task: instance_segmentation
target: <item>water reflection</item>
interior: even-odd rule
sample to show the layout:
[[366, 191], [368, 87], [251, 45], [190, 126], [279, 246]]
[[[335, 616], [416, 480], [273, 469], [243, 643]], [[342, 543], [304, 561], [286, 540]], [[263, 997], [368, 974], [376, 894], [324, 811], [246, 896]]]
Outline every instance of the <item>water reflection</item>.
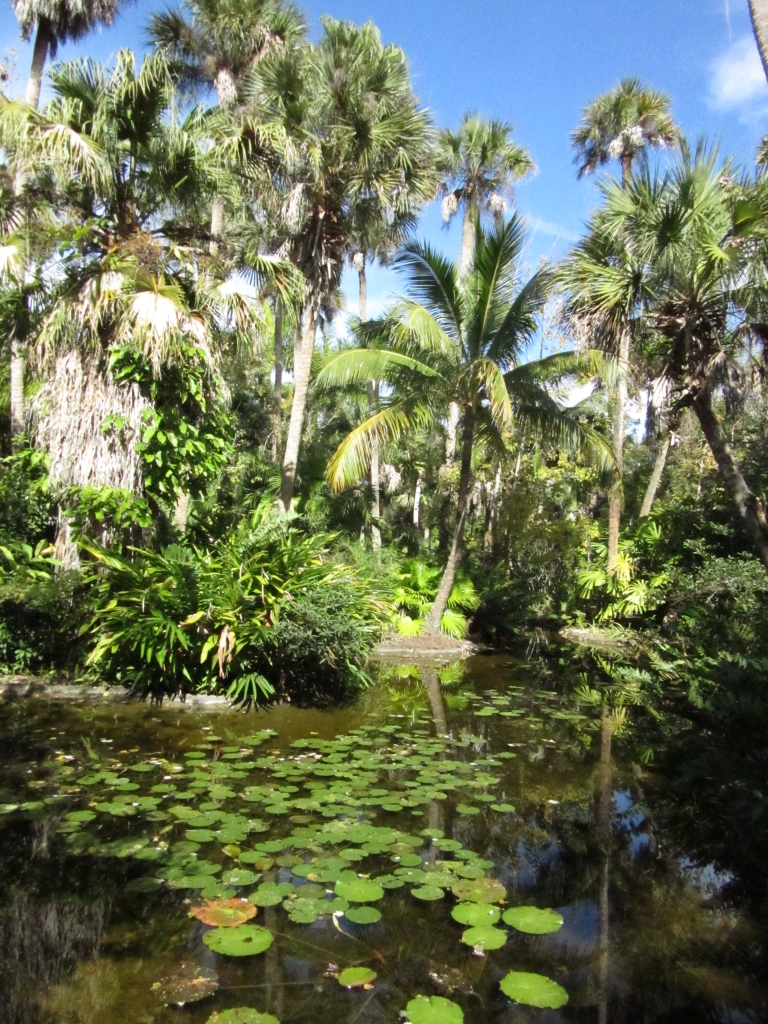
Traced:
[[[124, 882], [146, 870], [131, 862], [71, 856], [58, 829], [60, 816], [42, 810], [34, 821], [0, 816], [0, 1022], [7, 1024], [159, 1024], [180, 1020], [203, 1024], [213, 1008], [251, 1004], [288, 1024], [392, 1022], [415, 992], [444, 994], [462, 1003], [467, 1019], [500, 1024], [525, 1021], [626, 1022], [758, 1021], [766, 1016], [763, 916], [752, 911], [758, 897], [739, 898], [749, 876], [738, 872], [753, 854], [730, 848], [720, 828], [717, 859], [702, 859], [715, 826], [697, 824], [690, 844], [674, 788], [665, 786], [662, 771], [640, 777], [623, 738], [614, 741], [608, 709], [585, 707], [554, 687], [551, 665], [544, 674], [497, 659], [476, 659], [464, 666], [389, 666], [356, 706], [326, 712], [281, 708], [250, 715], [189, 713], [176, 708], [77, 709], [30, 704], [9, 707], [0, 725], [4, 791], [10, 801], [27, 785], [25, 774], [65, 748], [103, 762], [125, 750], [176, 756], [213, 734], [232, 744], [257, 729], [273, 728], [275, 750], [314, 733], [328, 738], [367, 722], [414, 722], [418, 732], [464, 738], [458, 756], [493, 773], [495, 798], [515, 807], [515, 813], [460, 813], [461, 793], [450, 788], [384, 819], [404, 830], [438, 829], [491, 862], [512, 903], [555, 907], [565, 919], [560, 933], [536, 937], [512, 932], [504, 948], [480, 958], [458, 942], [461, 931], [450, 918], [450, 900], [418, 905], [406, 889], [387, 893], [383, 922], [369, 927], [322, 919], [310, 926], [292, 925], [279, 907], [261, 910], [259, 919], [277, 938], [265, 955], [241, 963], [215, 956], [201, 943], [202, 926], [188, 918], [183, 892], [127, 893]], [[547, 1013], [513, 1006], [498, 991], [499, 978], [509, 969], [544, 972], [564, 985], [571, 999], [565, 1008]], [[163, 1008], [151, 986], [187, 963], [220, 981], [216, 999], [179, 1011]], [[326, 971], [359, 962], [373, 962], [380, 976], [370, 993], [346, 993]], [[290, 868], [274, 866], [274, 878], [290, 878]], [[440, 855], [434, 846], [425, 858], [435, 868]]]

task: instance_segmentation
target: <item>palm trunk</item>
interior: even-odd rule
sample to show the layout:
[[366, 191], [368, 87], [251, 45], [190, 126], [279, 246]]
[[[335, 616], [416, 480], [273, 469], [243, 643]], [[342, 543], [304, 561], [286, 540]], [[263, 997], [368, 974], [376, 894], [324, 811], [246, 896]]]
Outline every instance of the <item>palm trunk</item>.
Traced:
[[712, 398], [710, 390], [701, 390], [693, 401], [693, 407], [711, 451], [714, 457], [725, 486], [735, 503], [748, 534], [762, 562], [768, 569], [768, 525], [763, 504], [750, 489], [740, 470], [712, 407]]
[[25, 433], [25, 418], [24, 387], [26, 358], [25, 349], [22, 343], [14, 338], [11, 345], [10, 382], [11, 441], [15, 449], [17, 440]]
[[749, 8], [754, 32], [766, 76], [768, 79], [768, 0], [749, 0]]
[[470, 405], [465, 409], [462, 442], [462, 454], [459, 489], [455, 524], [451, 548], [438, 592], [425, 622], [425, 629], [427, 633], [439, 631], [442, 618], [445, 612], [461, 558], [465, 525], [468, 510], [471, 476], [471, 465], [474, 431], [474, 408]]
[[297, 464], [309, 383], [314, 345], [315, 323], [315, 309], [313, 303], [308, 303], [304, 310], [300, 350], [294, 356], [294, 389], [292, 405], [283, 461], [281, 486], [278, 507], [281, 512], [290, 511], [294, 490]]
[[218, 251], [218, 240], [222, 232], [224, 219], [224, 206], [223, 201], [220, 196], [214, 195], [212, 205], [210, 232], [211, 238], [209, 244], [209, 254], [216, 255]]
[[602, 848], [602, 865], [600, 875], [600, 891], [599, 895], [600, 927], [598, 947], [598, 1024], [607, 1024], [608, 985], [609, 967], [609, 893], [612, 793], [611, 726], [610, 710], [607, 705], [603, 705], [601, 719], [601, 747], [598, 816], [598, 829], [599, 841]]
[[464, 215], [462, 229], [462, 237], [459, 267], [459, 278], [462, 279], [466, 277], [469, 272], [471, 266], [474, 248], [475, 232], [475, 219], [476, 213], [473, 202], [466, 202], [464, 210]]
[[174, 515], [174, 524], [181, 532], [185, 532], [188, 518], [189, 503], [190, 499], [188, 494], [181, 490], [178, 495]]
[[418, 529], [420, 520], [420, 507], [422, 494], [423, 478], [423, 473], [419, 472], [417, 479], [414, 496], [413, 517], [413, 524]]
[[614, 571], [618, 557], [622, 496], [623, 451], [626, 411], [629, 349], [629, 334], [626, 329], [622, 332], [620, 343], [618, 377], [615, 394], [613, 427], [614, 480], [611, 487], [609, 498], [608, 550], [607, 559], [608, 572]]
[[274, 361], [274, 389], [272, 419], [272, 445], [273, 461], [277, 461], [280, 444], [280, 439], [282, 423], [282, 386], [283, 364], [282, 335], [283, 306], [282, 300], [278, 295], [275, 301]]
[[38, 21], [35, 38], [32, 61], [26, 89], [26, 103], [35, 109], [39, 106], [43, 74], [51, 40], [51, 34], [50, 25], [47, 19], [43, 18]]
[[446, 427], [445, 460], [443, 471], [453, 468], [455, 460], [456, 445], [458, 428], [460, 416], [460, 409], [456, 402], [451, 401], [449, 407], [449, 412]]
[[[380, 471], [378, 443], [375, 439], [372, 444], [370, 467], [371, 505], [371, 541], [373, 552], [379, 551], [381, 545], [381, 535], [379, 525], [380, 513]], [[367, 283], [364, 254], [358, 268], [359, 282], [359, 315], [360, 323], [364, 324], [367, 319]], [[369, 415], [374, 415], [377, 410], [377, 387], [372, 380], [368, 385], [368, 401]]]
[[657, 455], [652, 473], [643, 500], [639, 515], [642, 519], [650, 514], [664, 470], [667, 457], [671, 443], [671, 436], [668, 432], [664, 439]]

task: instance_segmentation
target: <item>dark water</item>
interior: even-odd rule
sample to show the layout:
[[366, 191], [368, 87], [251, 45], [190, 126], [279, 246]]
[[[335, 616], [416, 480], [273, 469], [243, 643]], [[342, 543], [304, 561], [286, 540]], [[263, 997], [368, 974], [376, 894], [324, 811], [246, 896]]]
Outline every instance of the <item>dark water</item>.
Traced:
[[[397, 1021], [416, 994], [448, 996], [462, 1007], [467, 1022], [659, 1022], [744, 1024], [768, 1019], [765, 950], [765, 881], [759, 844], [717, 818], [718, 801], [728, 800], [703, 752], [687, 750], [679, 737], [650, 736], [657, 747], [654, 768], [633, 763], [638, 746], [610, 733], [598, 710], [578, 704], [551, 669], [492, 656], [442, 670], [391, 668], [353, 706], [327, 711], [282, 707], [256, 713], [190, 711], [176, 705], [74, 706], [31, 701], [5, 704], [0, 711], [0, 927], [0, 1023], [5, 1024], [200, 1024], [227, 1008], [245, 1006], [275, 1015], [283, 1024], [360, 1024]], [[245, 786], [294, 783], [284, 802], [307, 796], [305, 748], [289, 748], [297, 740], [321, 741], [366, 728], [338, 752], [326, 749], [321, 760], [331, 769], [356, 764], [333, 799], [319, 807], [246, 808], [266, 829], [230, 845], [217, 838], [194, 854], [231, 870], [237, 850], [336, 820], [384, 826], [411, 835], [431, 827], [460, 842], [506, 890], [506, 904], [555, 908], [565, 921], [556, 934], [528, 935], [508, 928], [506, 945], [483, 955], [461, 943], [462, 927], [451, 918], [454, 896], [427, 902], [414, 898], [409, 886], [390, 890], [375, 904], [383, 918], [370, 926], [322, 915], [312, 924], [294, 924], [281, 906], [261, 907], [252, 923], [270, 929], [275, 941], [264, 954], [240, 958], [217, 955], [202, 942], [207, 927], [188, 915], [198, 893], [159, 883], [149, 891], [136, 891], [136, 879], [153, 875], [168, 857], [184, 855], [188, 826], [168, 809], [185, 795], [160, 794], [126, 818], [104, 810], [106, 800], [132, 802], [167, 777], [205, 814], [241, 808]], [[499, 989], [500, 980], [511, 970], [541, 973], [565, 988], [569, 1002], [557, 1010], [514, 1004]], [[179, 1008], [163, 1004], [164, 985], [179, 974], [214, 979], [219, 989], [205, 1000]], [[234, 763], [237, 776], [203, 792], [187, 754], [199, 744], [206, 761]], [[329, 852], [289, 848], [289, 856], [265, 870], [262, 880], [293, 880], [298, 893], [307, 879], [293, 876], [291, 865]], [[370, 989], [346, 990], [333, 975], [351, 964], [371, 967], [378, 975]], [[420, 756], [417, 781], [365, 757]], [[394, 869], [390, 851], [382, 851], [351, 867], [375, 877]], [[137, 859], [114, 842], [137, 836], [159, 859]], [[437, 792], [448, 760], [468, 786]], [[428, 872], [442, 855], [427, 842], [417, 853]], [[69, 822], [66, 815], [102, 803], [88, 822]], [[262, 730], [275, 730], [252, 754], [238, 754]], [[434, 744], [435, 733], [447, 733], [459, 744]], [[699, 780], [692, 790], [688, 765], [698, 763]], [[330, 769], [315, 787], [335, 781]], [[256, 767], [239, 770], [243, 755]], [[94, 783], [94, 771], [114, 774]], [[153, 765], [133, 775], [130, 765]]]

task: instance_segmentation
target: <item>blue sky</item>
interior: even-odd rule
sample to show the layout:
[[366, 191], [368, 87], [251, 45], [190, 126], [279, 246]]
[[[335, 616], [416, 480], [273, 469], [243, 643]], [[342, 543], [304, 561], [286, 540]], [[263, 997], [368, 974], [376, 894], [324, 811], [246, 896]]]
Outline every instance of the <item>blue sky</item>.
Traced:
[[[456, 126], [465, 111], [475, 110], [513, 122], [517, 140], [531, 151], [540, 173], [517, 188], [518, 207], [529, 219], [531, 227], [530, 258], [533, 265], [541, 255], [555, 256], [576, 236], [597, 198], [593, 181], [576, 181], [568, 137], [587, 102], [630, 74], [671, 95], [674, 115], [689, 138], [702, 134], [720, 140], [723, 150], [743, 163], [752, 163], [759, 139], [768, 131], [768, 89], [751, 32], [746, 0], [438, 0], [310, 0], [303, 3], [315, 38], [320, 32], [319, 18], [323, 13], [360, 22], [371, 19], [379, 26], [385, 41], [401, 44], [409, 58], [416, 91], [439, 125]], [[140, 0], [126, 9], [113, 26], [60, 49], [59, 57], [88, 53], [106, 61], [120, 46], [141, 49], [148, 12], [167, 5], [155, 0]], [[21, 42], [9, 0], [0, 7], [0, 50], [5, 60], [15, 58], [16, 72], [10, 92], [22, 91], [32, 48]], [[444, 231], [437, 203], [424, 212], [419, 232], [454, 255], [458, 250], [458, 227]], [[388, 272], [374, 270], [370, 276], [369, 315], [375, 315], [397, 283]], [[356, 312], [354, 281], [345, 277], [350, 312]]]

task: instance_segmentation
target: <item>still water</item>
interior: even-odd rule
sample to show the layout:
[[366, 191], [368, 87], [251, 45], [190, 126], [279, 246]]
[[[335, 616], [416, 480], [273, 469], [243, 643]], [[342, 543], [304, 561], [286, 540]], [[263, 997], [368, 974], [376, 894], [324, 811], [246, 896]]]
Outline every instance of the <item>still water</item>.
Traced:
[[[708, 829], [723, 791], [702, 753], [659, 731], [640, 738], [631, 722], [622, 729], [576, 699], [555, 666], [492, 656], [444, 667], [383, 666], [376, 685], [348, 706], [327, 710], [281, 707], [255, 712], [188, 710], [177, 704], [56, 704], [32, 700], [5, 703], [0, 716], [0, 1023], [5, 1024], [202, 1024], [238, 1007], [276, 1018], [283, 1024], [398, 1024], [415, 996], [442, 996], [460, 1007], [468, 1024], [677, 1022], [749, 1023], [768, 1019], [765, 950], [765, 877], [748, 835]], [[208, 900], [234, 900], [236, 916], [250, 895], [247, 925], [270, 944], [260, 953], [221, 953], [207, 924], [190, 913]], [[512, 971], [548, 978], [544, 1009], [508, 997], [500, 987]], [[498, 918], [521, 906], [552, 910], [555, 930], [533, 935]], [[493, 932], [469, 938], [454, 911], [458, 904], [488, 907]], [[375, 977], [359, 988], [340, 984], [348, 967], [366, 967]], [[702, 786], [690, 789], [690, 764], [698, 764]], [[236, 928], [216, 930], [225, 937], [247, 934]], [[641, 766], [637, 750], [656, 747]]]

